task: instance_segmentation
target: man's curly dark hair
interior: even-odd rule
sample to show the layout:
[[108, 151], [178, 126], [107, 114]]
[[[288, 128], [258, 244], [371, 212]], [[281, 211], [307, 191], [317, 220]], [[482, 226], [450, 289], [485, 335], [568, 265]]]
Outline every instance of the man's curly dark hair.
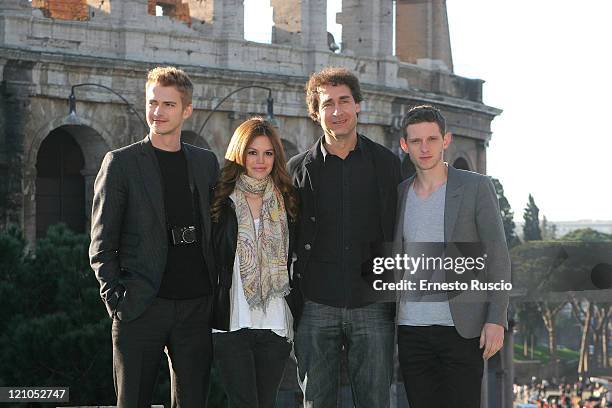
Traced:
[[350, 90], [355, 103], [359, 103], [363, 101], [363, 97], [361, 91], [359, 81], [355, 74], [345, 68], [337, 67], [329, 67], [311, 75], [305, 87], [306, 95], [306, 100], [310, 117], [316, 122], [319, 122], [319, 92], [318, 90], [320, 86], [329, 85], [335, 86], [342, 85], [348, 86]]

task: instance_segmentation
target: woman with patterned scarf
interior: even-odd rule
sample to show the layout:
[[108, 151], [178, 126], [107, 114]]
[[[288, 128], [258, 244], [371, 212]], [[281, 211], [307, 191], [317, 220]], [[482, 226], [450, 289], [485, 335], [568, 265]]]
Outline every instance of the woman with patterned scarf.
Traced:
[[291, 349], [293, 339], [294, 303], [300, 289], [294, 288], [290, 273], [294, 223], [297, 215], [297, 201], [290, 178], [285, 168], [286, 162], [280, 138], [271, 124], [263, 119], [256, 117], [243, 122], [235, 131], [229, 144], [211, 207], [215, 260], [219, 273], [219, 283], [213, 306], [213, 339], [214, 361], [232, 407], [274, 407], [277, 393]]

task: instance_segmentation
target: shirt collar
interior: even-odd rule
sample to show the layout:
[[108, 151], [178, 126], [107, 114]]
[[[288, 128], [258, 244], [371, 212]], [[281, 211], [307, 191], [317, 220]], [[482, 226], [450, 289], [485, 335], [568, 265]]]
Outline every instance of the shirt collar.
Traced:
[[[322, 155], [323, 161], [324, 163], [329, 152], [326, 150], [325, 145], [325, 136], [322, 136], [320, 140], [320, 150]], [[362, 151], [363, 149], [363, 144], [361, 136], [357, 133], [357, 142], [355, 147], [353, 151]]]

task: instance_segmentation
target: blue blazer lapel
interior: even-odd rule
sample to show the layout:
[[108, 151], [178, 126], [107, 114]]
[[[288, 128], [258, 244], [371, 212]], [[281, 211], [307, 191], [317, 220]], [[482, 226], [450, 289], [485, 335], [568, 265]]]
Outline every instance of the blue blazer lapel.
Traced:
[[445, 199], [444, 224], [444, 241], [447, 242], [451, 241], [455, 227], [460, 206], [462, 202], [464, 185], [461, 182], [458, 171], [448, 164], [448, 175]]
[[144, 186], [150, 201], [151, 206], [157, 215], [164, 231], [167, 229], [165, 216], [165, 212], [163, 194], [163, 190], [159, 165], [152, 145], [148, 136], [141, 142], [141, 151], [138, 157], [138, 164], [140, 168]]

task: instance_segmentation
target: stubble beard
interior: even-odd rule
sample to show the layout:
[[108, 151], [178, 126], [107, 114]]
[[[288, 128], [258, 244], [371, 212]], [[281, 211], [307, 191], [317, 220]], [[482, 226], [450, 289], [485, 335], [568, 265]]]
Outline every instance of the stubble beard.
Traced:
[[356, 134], [356, 124], [357, 126], [356, 120], [353, 125], [345, 131], [342, 131], [342, 133], [338, 133], [333, 130], [329, 127], [326, 131], [325, 129], [324, 132], [330, 138], [334, 140], [343, 141], [348, 140], [355, 132]]

